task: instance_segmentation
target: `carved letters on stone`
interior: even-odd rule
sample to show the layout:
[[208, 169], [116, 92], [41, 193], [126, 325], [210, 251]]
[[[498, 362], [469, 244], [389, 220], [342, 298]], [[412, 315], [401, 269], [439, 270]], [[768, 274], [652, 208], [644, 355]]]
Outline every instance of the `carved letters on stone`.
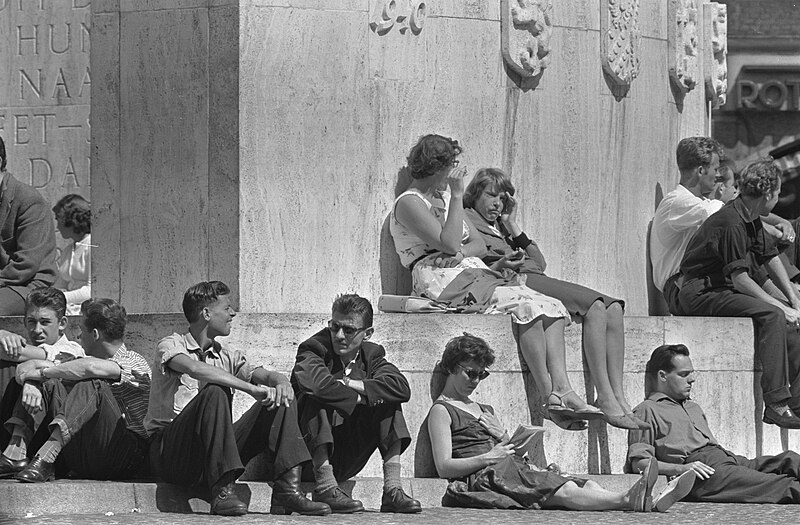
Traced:
[[685, 94], [696, 86], [699, 80], [700, 74], [698, 22], [699, 12], [699, 0], [670, 0], [668, 16], [668, 67], [671, 82], [680, 92]]
[[370, 24], [370, 28], [379, 35], [384, 35], [397, 25], [401, 33], [405, 33], [410, 27], [412, 34], [417, 35], [422, 31], [427, 15], [427, 5], [425, 1], [419, 0], [383, 0], [376, 3], [375, 9]]
[[551, 20], [552, 6], [551, 0], [501, 0], [501, 40], [502, 54], [505, 60], [511, 68], [524, 77], [533, 77], [539, 75], [550, 63], [550, 43], [552, 32], [552, 24]]
[[601, 0], [601, 34], [602, 68], [617, 85], [624, 86], [629, 86], [639, 73], [640, 67], [640, 43], [641, 33], [639, 27], [639, 0]]
[[704, 80], [707, 99], [711, 101], [714, 108], [725, 104], [728, 85], [727, 74], [727, 5], [714, 2], [704, 5], [704, 25], [706, 37], [706, 58], [704, 62]]

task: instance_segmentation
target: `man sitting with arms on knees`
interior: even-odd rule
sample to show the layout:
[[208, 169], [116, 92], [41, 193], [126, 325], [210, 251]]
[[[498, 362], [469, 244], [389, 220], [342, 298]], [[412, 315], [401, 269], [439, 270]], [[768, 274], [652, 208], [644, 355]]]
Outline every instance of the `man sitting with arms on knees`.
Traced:
[[761, 456], [751, 460], [735, 454], [720, 446], [710, 429], [705, 415], [700, 406], [689, 398], [696, 375], [686, 345], [662, 345], [654, 350], [646, 366], [646, 376], [649, 392], [646, 400], [634, 409], [636, 415], [651, 425], [651, 429], [629, 432], [628, 462], [634, 471], [655, 457], [658, 461], [659, 472], [672, 477], [689, 472], [698, 478], [686, 499], [707, 502], [756, 503], [800, 503], [800, 455], [790, 450], [775, 456]]
[[298, 396], [300, 425], [311, 452], [316, 481], [313, 500], [328, 503], [334, 512], [347, 513], [364, 511], [362, 502], [352, 499], [339, 488], [337, 481], [348, 479], [361, 471], [377, 447], [383, 458], [384, 484], [381, 512], [415, 513], [421, 511], [421, 505], [402, 490], [400, 456], [412, 441], [400, 405], [410, 399], [410, 385], [397, 367], [386, 360], [384, 347], [367, 341], [372, 335], [373, 308], [368, 300], [355, 294], [338, 296], [334, 302], [328, 326], [300, 345], [292, 375], [292, 383]]
[[[82, 304], [81, 343], [88, 356], [57, 365], [44, 361], [29, 361], [18, 366], [18, 380], [41, 382], [44, 395], [41, 409], [47, 410], [51, 417], [49, 438], [26, 467], [14, 477], [22, 482], [44, 482], [54, 479], [57, 457], [60, 471], [69, 472], [76, 477], [92, 479], [128, 479], [146, 471], [149, 442], [142, 422], [146, 413], [150, 386], [150, 366], [141, 354], [126, 349], [123, 339], [127, 319], [126, 310], [112, 299], [89, 299]], [[20, 400], [13, 417], [6, 423], [14, 428], [14, 435], [23, 434], [27, 443], [34, 433], [34, 422]]]
[[[244, 353], [216, 340], [230, 334], [232, 321], [236, 313], [231, 305], [229, 288], [221, 281], [200, 282], [186, 290], [183, 301], [183, 311], [190, 325], [187, 333], [170, 335], [159, 342], [152, 369], [153, 379], [145, 427], [153, 439], [150, 450], [151, 466], [163, 481], [184, 485], [204, 485], [210, 489], [212, 515], [245, 515], [249, 508], [238, 499], [234, 491], [235, 480], [245, 471], [244, 464], [264, 451], [276, 474], [271, 503], [271, 513], [321, 515], [332, 512], [327, 505], [310, 501], [298, 491], [302, 463], [310, 460], [310, 456], [298, 428], [294, 393], [288, 379], [282, 374], [249, 364]], [[235, 424], [232, 420], [231, 408], [233, 389], [252, 395], [256, 402]]]

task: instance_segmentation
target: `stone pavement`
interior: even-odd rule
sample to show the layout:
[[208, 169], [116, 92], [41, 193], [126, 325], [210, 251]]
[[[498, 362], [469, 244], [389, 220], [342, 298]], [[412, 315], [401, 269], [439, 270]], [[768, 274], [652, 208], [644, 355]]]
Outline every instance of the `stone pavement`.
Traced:
[[754, 505], [677, 503], [668, 513], [592, 512], [552, 511], [513, 511], [462, 509], [426, 508], [421, 515], [394, 515], [369, 512], [353, 515], [335, 515], [317, 518], [298, 516], [286, 517], [255, 513], [236, 518], [225, 518], [200, 514], [118, 514], [107, 516], [102, 514], [86, 515], [70, 515], [35, 517], [0, 520], [1, 524], [10, 523], [28, 525], [226, 525], [234, 524], [245, 525], [260, 523], [276, 524], [339, 525], [345, 524], [372, 525], [450, 525], [457, 523], [461, 525], [480, 524], [505, 525], [543, 523], [558, 525], [563, 524], [654, 524], [693, 523], [705, 525], [711, 524], [796, 523], [800, 520], [800, 507], [793, 505]]

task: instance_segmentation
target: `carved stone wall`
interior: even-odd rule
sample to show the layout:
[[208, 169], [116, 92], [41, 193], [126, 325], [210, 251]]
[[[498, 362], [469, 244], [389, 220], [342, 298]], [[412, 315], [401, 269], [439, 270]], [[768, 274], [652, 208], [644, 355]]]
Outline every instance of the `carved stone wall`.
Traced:
[[90, 33], [90, 0], [0, 0], [0, 134], [6, 143], [8, 158], [8, 170], [21, 180], [34, 186], [52, 203], [67, 193], [77, 193], [89, 198], [90, 178], [90, 126], [89, 122], [91, 79], [89, 67]]
[[669, 0], [668, 20], [669, 50], [670, 48], [668, 67], [671, 81], [677, 90], [682, 93], [686, 93], [694, 88], [700, 80], [700, 30], [699, 23], [701, 14], [699, 8], [700, 0]]
[[616, 84], [622, 86], [628, 86], [638, 76], [640, 68], [640, 46], [641, 32], [639, 26], [639, 0], [601, 0], [600, 26], [602, 53], [602, 63], [603, 69]]
[[725, 104], [728, 86], [727, 53], [727, 5], [715, 2], [711, 2], [703, 5], [706, 37], [706, 56], [704, 69], [706, 96], [712, 103], [713, 107], [717, 108]]
[[552, 33], [552, 0], [501, 0], [501, 43], [503, 56], [508, 65], [519, 74], [525, 77], [533, 77], [539, 75], [550, 64], [550, 44]]

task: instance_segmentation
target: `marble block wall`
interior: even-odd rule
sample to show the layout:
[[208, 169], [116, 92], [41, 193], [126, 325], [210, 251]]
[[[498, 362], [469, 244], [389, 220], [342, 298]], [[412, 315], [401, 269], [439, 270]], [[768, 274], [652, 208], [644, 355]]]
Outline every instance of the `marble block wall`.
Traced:
[[683, 93], [671, 87], [668, 68], [670, 23], [664, 0], [638, 1], [638, 76], [622, 87], [602, 70], [600, 9], [620, 3], [574, 0], [551, 2], [548, 66], [535, 78], [523, 78], [505, 64], [501, 50], [501, 10], [516, 3], [488, 0], [96, 0], [92, 3], [92, 196], [102, 233], [94, 264], [97, 294], [118, 298], [133, 312], [176, 311], [184, 288], [201, 279], [223, 279], [236, 288], [240, 310], [255, 312], [325, 312], [336, 294], [353, 290], [374, 300], [382, 293], [408, 292], [408, 273], [399, 268], [385, 225], [392, 201], [408, 182], [402, 170], [408, 150], [420, 135], [433, 132], [457, 138], [465, 148], [461, 161], [471, 169], [499, 165], [512, 173], [522, 200], [519, 220], [546, 253], [549, 275], [579, 282], [626, 299], [628, 314], [647, 314], [645, 232], [658, 197], [677, 183], [673, 149], [680, 138], [706, 132], [706, 102], [703, 87]]

